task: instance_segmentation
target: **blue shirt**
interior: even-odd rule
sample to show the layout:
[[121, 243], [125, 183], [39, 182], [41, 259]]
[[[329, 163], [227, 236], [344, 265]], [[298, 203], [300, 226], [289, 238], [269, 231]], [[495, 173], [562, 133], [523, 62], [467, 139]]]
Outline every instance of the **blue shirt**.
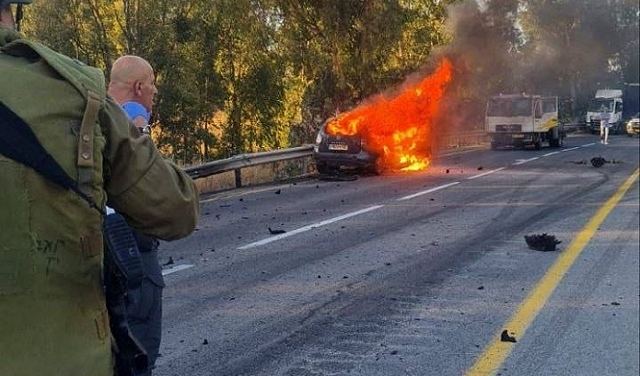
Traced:
[[122, 107], [129, 117], [132, 120], [138, 117], [138, 116], [142, 116], [148, 124], [150, 119], [150, 115], [144, 106], [137, 102], [130, 101], [123, 104]]

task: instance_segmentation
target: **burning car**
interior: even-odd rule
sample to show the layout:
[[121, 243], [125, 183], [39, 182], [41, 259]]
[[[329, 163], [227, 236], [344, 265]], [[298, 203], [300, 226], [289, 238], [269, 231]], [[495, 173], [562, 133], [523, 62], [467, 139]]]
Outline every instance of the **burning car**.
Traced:
[[331, 118], [323, 124], [318, 133], [315, 142], [313, 155], [318, 172], [322, 174], [329, 174], [336, 173], [344, 169], [355, 169], [367, 172], [377, 173], [381, 172], [376, 166], [379, 154], [367, 150], [365, 141], [361, 135], [357, 134], [350, 135], [340, 134], [330, 134], [327, 130], [327, 126], [337, 119]]
[[400, 171], [416, 171], [424, 169], [429, 165], [434, 141], [434, 127], [444, 93], [452, 78], [452, 64], [444, 58], [434, 73], [418, 81], [412, 80], [391, 95], [380, 94], [370, 98], [356, 108], [327, 120], [318, 132], [314, 148], [314, 156], [318, 172], [323, 173], [336, 173], [345, 168], [354, 168], [379, 173], [385, 170]]

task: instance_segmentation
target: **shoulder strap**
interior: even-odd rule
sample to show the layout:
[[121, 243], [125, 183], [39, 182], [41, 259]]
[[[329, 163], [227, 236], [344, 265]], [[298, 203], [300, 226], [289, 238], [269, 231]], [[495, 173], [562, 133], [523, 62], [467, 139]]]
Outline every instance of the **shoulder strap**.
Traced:
[[78, 184], [68, 175], [51, 155], [44, 148], [26, 122], [0, 101], [0, 131], [3, 135], [0, 139], [0, 153], [35, 170], [46, 178], [64, 188], [71, 190], [85, 200], [93, 208], [104, 214], [103, 210], [99, 207], [91, 197], [78, 188]]
[[94, 163], [93, 159], [94, 139], [93, 126], [97, 119], [101, 102], [98, 95], [91, 91], [87, 91], [87, 101], [78, 137], [77, 158], [78, 180], [78, 185], [81, 190], [88, 194], [91, 190], [91, 183], [93, 176]]

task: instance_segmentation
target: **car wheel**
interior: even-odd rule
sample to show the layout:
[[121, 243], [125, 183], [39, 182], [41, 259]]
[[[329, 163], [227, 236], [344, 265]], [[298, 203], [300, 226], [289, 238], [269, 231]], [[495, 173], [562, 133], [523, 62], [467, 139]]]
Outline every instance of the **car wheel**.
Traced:
[[375, 164], [365, 167], [364, 169], [364, 173], [374, 175], [379, 175], [382, 173], [382, 169]]
[[335, 172], [335, 169], [331, 168], [325, 164], [316, 164], [316, 168], [319, 174], [329, 175]]

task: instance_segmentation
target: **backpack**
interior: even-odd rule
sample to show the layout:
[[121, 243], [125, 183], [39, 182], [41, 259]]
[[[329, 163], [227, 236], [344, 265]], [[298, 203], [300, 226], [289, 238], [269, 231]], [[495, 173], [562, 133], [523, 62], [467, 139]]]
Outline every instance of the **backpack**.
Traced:
[[[93, 156], [94, 137], [93, 130], [97, 120], [99, 111], [106, 99], [105, 79], [103, 74], [99, 69], [90, 67], [79, 61], [56, 52], [41, 44], [22, 39], [16, 39], [0, 48], [1, 52], [8, 55], [22, 57], [32, 60], [42, 59], [46, 61], [48, 65], [73, 86], [87, 100], [78, 138], [77, 159], [78, 176], [76, 186], [77, 190], [67, 186], [72, 183], [67, 181], [65, 186], [77, 193], [81, 190], [83, 198], [90, 197], [90, 187], [94, 165]], [[29, 126], [18, 129], [32, 134], [22, 133], [23, 140], [29, 140], [33, 137], [37, 143], [34, 133], [29, 130], [23, 129]], [[44, 150], [33, 143], [31, 150], [40, 152]], [[5, 116], [11, 117], [5, 106], [1, 119]], [[44, 159], [48, 160], [52, 157], [45, 151]], [[47, 170], [52, 171], [56, 169], [49, 163]], [[15, 143], [12, 145], [28, 145], [21, 143]], [[35, 169], [31, 164], [24, 163]], [[9, 144], [12, 142], [7, 140], [5, 142]], [[41, 154], [34, 154], [32, 158]], [[62, 182], [59, 178], [55, 182]], [[89, 203], [93, 207], [95, 203]]]

